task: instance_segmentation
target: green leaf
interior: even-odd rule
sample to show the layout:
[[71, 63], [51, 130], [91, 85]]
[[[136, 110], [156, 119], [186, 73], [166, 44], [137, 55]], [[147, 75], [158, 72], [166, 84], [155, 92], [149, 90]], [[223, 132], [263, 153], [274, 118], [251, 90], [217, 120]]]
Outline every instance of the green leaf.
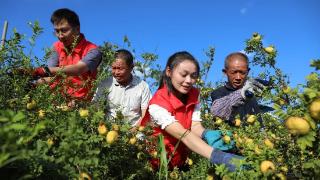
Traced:
[[12, 119], [13, 123], [14, 122], [20, 121], [25, 118], [25, 116], [22, 112], [18, 112]]
[[168, 178], [168, 164], [167, 155], [164, 142], [164, 138], [163, 135], [159, 135], [159, 143], [160, 159], [160, 168], [159, 173], [160, 171], [159, 176], [160, 174], [159, 178], [163, 172], [164, 173], [166, 178], [167, 176]]
[[10, 153], [1, 153], [0, 156], [0, 167], [1, 167], [3, 163], [4, 165], [4, 161], [5, 163], [6, 161], [10, 156]]
[[309, 161], [305, 163], [304, 163], [302, 167], [305, 169], [314, 169], [316, 173], [320, 173], [320, 160], [318, 159], [314, 160], [314, 159]]
[[313, 130], [315, 130], [317, 126], [315, 122], [309, 115], [305, 115], [305, 119], [306, 119]]
[[9, 118], [5, 117], [0, 117], [0, 122], [5, 122], [9, 121]]
[[15, 123], [17, 124], [13, 124], [7, 127], [8, 129], [17, 130], [24, 130], [27, 126], [25, 124]]
[[316, 97], [317, 97], [317, 91], [313, 89], [307, 88], [304, 89], [304, 94], [310, 99], [312, 99]]
[[309, 133], [305, 135], [298, 138], [297, 141], [298, 146], [302, 149], [300, 150], [305, 150], [307, 146], [308, 147], [313, 147], [313, 146], [312, 142], [316, 140], [315, 139], [316, 133], [314, 131], [310, 131]]
[[[311, 73], [305, 78], [309, 81], [315, 81], [319, 79], [317, 74], [315, 73]], [[306, 87], [306, 89], [307, 89], [307, 88]]]

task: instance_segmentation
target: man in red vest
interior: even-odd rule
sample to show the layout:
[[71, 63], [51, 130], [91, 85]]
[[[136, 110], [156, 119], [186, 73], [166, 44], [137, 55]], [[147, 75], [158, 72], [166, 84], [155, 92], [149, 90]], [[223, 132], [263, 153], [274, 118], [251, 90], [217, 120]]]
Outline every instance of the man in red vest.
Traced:
[[[41, 77], [37, 83], [54, 82], [50, 85], [52, 89], [59, 84], [62, 84], [61, 92], [72, 101], [75, 100], [91, 100], [92, 96], [90, 94], [93, 82], [96, 78], [97, 72], [97, 68], [101, 61], [102, 54], [101, 53], [96, 45], [86, 40], [84, 36], [80, 31], [80, 24], [78, 14], [68, 9], [65, 8], [54, 11], [51, 17], [51, 21], [54, 27], [54, 33], [57, 37], [59, 41], [55, 42], [54, 44], [48, 60], [47, 66], [35, 68], [32, 73], [33, 77]], [[61, 76], [55, 76], [62, 74], [66, 75], [66, 79]], [[51, 78], [56, 78], [53, 82]]]

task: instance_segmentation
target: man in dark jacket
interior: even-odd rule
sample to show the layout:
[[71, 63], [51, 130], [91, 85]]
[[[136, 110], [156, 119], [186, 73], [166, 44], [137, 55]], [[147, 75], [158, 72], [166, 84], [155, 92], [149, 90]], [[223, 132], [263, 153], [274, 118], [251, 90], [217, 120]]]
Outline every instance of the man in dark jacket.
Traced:
[[264, 86], [256, 80], [247, 78], [250, 68], [249, 69], [248, 57], [244, 54], [240, 52], [235, 52], [230, 54], [226, 57], [224, 66], [223, 73], [227, 76], [228, 80], [224, 86], [218, 88], [211, 93], [212, 103], [211, 111], [213, 115], [214, 115], [232, 123], [234, 120], [235, 116], [239, 114], [242, 120], [247, 114], [256, 114], [260, 112], [260, 110], [256, 99], [253, 95], [257, 93], [261, 92]]

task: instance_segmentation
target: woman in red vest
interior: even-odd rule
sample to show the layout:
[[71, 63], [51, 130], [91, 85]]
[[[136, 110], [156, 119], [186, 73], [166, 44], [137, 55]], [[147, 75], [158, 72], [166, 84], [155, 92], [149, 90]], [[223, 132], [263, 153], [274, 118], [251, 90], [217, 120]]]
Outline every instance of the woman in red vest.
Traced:
[[[204, 127], [201, 124], [199, 99], [199, 90], [193, 87], [199, 75], [200, 68], [198, 61], [189, 53], [184, 51], [175, 53], [168, 59], [165, 70], [163, 72], [159, 87], [157, 91], [150, 101], [147, 113], [142, 122], [142, 125], [146, 125], [149, 121], [154, 126], [152, 136], [156, 137], [162, 134], [164, 137], [164, 141], [168, 157], [170, 159], [169, 166], [170, 170], [174, 167], [184, 167], [188, 154], [192, 151], [201, 155], [209, 159], [212, 163], [219, 164], [225, 164], [231, 171], [235, 171], [235, 166], [231, 161], [232, 158], [240, 159], [242, 157], [224, 152], [210, 146], [202, 139], [203, 134], [206, 132]], [[152, 159], [150, 162], [154, 168], [159, 168], [159, 159]]]

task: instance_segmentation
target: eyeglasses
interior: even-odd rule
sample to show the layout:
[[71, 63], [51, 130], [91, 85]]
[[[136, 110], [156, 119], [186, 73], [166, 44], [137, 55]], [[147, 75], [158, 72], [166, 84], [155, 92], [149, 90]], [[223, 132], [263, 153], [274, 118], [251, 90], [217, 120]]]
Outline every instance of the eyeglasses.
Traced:
[[70, 27], [65, 27], [67, 28], [55, 29], [54, 30], [53, 34], [57, 36], [63, 34], [65, 35], [66, 34], [72, 30], [72, 28]]

